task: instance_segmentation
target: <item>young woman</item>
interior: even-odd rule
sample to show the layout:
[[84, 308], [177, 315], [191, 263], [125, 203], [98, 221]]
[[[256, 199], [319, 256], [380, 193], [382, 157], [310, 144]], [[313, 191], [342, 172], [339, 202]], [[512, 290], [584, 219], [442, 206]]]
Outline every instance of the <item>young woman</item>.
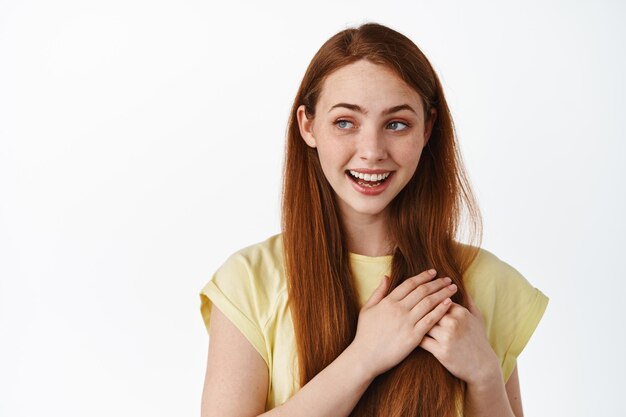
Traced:
[[[202, 403], [202, 417], [275, 416], [408, 416], [522, 416], [516, 359], [534, 331], [549, 300], [513, 268], [479, 246], [481, 220], [463, 170], [450, 115], [439, 80], [425, 56], [407, 37], [385, 26], [371, 23], [337, 33], [322, 46], [310, 63], [293, 104], [288, 131], [284, 178], [283, 233], [235, 253], [221, 266], [201, 292], [201, 309], [210, 337], [207, 371]], [[475, 244], [458, 242], [462, 213]]]

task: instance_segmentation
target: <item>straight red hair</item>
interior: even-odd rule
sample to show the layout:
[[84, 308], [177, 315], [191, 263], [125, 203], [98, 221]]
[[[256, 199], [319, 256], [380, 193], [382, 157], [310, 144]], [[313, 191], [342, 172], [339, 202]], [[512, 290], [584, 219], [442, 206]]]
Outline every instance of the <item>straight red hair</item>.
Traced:
[[[451, 117], [440, 82], [427, 58], [411, 40], [390, 28], [374, 23], [367, 23], [359, 27], [343, 30], [326, 41], [309, 64], [294, 101], [288, 124], [282, 204], [283, 239], [289, 301], [296, 339], [300, 385], [304, 385], [333, 361], [354, 340], [360, 307], [351, 274], [345, 236], [334, 193], [322, 171], [317, 151], [305, 144], [298, 127], [296, 109], [304, 104], [309, 118], [313, 118], [325, 78], [335, 70], [362, 59], [390, 68], [422, 97], [426, 118], [434, 107], [437, 113], [431, 136], [423, 151], [415, 175], [392, 202], [389, 230], [395, 245], [392, 261], [390, 290], [408, 278], [434, 266], [442, 277], [448, 275], [459, 288], [452, 301], [467, 306], [463, 274], [478, 252], [482, 231], [481, 217], [462, 164]], [[461, 414], [465, 385], [445, 369], [432, 354], [418, 347], [398, 365], [375, 378], [353, 410], [350, 416], [403, 417], [446, 417]], [[474, 245], [457, 242], [463, 220], [467, 226], [467, 236]]]

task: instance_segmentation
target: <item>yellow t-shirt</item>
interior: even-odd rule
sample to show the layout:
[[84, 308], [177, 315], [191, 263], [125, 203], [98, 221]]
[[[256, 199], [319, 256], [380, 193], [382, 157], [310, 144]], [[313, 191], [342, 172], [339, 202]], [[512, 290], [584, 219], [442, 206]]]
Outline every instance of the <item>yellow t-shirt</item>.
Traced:
[[[266, 411], [285, 402], [299, 390], [298, 371], [293, 323], [287, 304], [288, 295], [283, 263], [282, 244], [282, 235], [275, 235], [264, 242], [242, 249], [227, 259], [200, 292], [201, 302], [201, 311], [207, 331], [209, 331], [211, 302], [241, 330], [267, 364], [269, 372], [269, 388], [266, 403]], [[535, 288], [515, 269], [482, 248], [479, 254], [463, 276], [466, 288], [483, 316], [488, 339], [500, 361], [503, 374], [506, 382], [515, 367], [516, 359], [527, 343], [539, 322], [547, 306], [548, 299], [542, 292]], [[372, 257], [354, 254], [350, 254], [350, 265], [362, 305], [366, 302], [385, 274], [390, 274], [391, 256]]]

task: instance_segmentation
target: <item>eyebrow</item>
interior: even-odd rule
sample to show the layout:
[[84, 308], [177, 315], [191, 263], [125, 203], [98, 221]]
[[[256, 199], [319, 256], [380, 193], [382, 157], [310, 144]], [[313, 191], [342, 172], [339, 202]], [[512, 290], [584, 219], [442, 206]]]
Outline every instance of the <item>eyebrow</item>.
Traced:
[[[409, 105], [405, 104], [395, 106], [391, 107], [382, 111], [381, 115], [386, 115], [398, 112], [402, 110], [408, 110], [416, 114], [418, 113]], [[329, 112], [336, 108], [340, 108], [341, 107], [345, 108], [365, 114], [369, 113], [364, 110], [359, 106], [355, 104], [343, 103], [339, 103], [332, 106], [329, 110]]]

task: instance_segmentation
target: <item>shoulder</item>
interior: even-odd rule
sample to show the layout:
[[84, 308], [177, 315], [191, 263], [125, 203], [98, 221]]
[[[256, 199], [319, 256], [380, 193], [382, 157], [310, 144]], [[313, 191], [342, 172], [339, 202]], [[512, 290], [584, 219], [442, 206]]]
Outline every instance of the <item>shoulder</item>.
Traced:
[[245, 292], [253, 293], [258, 297], [268, 298], [267, 303], [278, 292], [285, 288], [282, 242], [282, 235], [278, 234], [258, 243], [245, 247], [230, 255], [214, 274], [207, 285], [214, 284], [223, 290], [235, 294], [241, 294]]
[[282, 234], [276, 234], [263, 241], [245, 247], [235, 252], [229, 256], [219, 269], [235, 265], [245, 265], [253, 269], [275, 268], [281, 266], [283, 261]]
[[467, 290], [479, 307], [490, 309], [498, 307], [502, 310], [506, 310], [508, 305], [511, 308], [537, 304], [542, 305], [547, 304], [547, 297], [531, 284], [529, 280], [515, 268], [486, 249], [479, 248], [476, 256], [463, 275], [463, 279]]
[[464, 282], [470, 292], [475, 292], [479, 289], [483, 291], [487, 289], [497, 290], [512, 286], [526, 286], [530, 284], [518, 270], [491, 252], [483, 248], [478, 248], [477, 255], [464, 273]]
[[200, 291], [201, 305], [201, 312], [208, 332], [210, 328], [211, 306], [215, 305], [244, 335], [262, 356], [266, 363], [270, 364], [267, 346], [266, 324], [274, 317], [277, 301], [286, 294], [286, 286], [282, 261], [282, 235], [275, 235], [262, 242], [244, 248], [229, 256], [223, 264], [219, 267]]
[[227, 262], [244, 262], [252, 267], [273, 268], [282, 267], [283, 257], [282, 234], [276, 234], [261, 242], [243, 248], [233, 254], [228, 258]]

